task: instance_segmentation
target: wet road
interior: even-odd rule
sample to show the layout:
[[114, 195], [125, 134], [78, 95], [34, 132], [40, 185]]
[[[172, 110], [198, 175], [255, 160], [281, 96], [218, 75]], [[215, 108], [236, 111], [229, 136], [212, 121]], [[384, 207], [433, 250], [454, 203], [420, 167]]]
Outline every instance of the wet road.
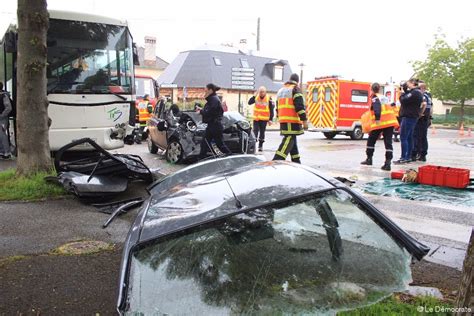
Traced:
[[[428, 260], [460, 269], [470, 235], [471, 229], [474, 225], [474, 210], [464, 207], [409, 200], [364, 194], [395, 222], [432, 248]], [[384, 161], [384, 149], [382, 140], [377, 141], [373, 166], [361, 166], [359, 162], [365, 159], [365, 151], [366, 139], [359, 141], [355, 141], [346, 136], [339, 135], [331, 140], [326, 140], [321, 133], [308, 132], [298, 138], [298, 142], [303, 164], [308, 165], [330, 176], [340, 176], [356, 180], [356, 189], [367, 182], [389, 177], [389, 173], [380, 169]], [[472, 143], [472, 139], [459, 137], [456, 130], [436, 130], [435, 134], [430, 133], [430, 146], [427, 163], [431, 164], [474, 169], [474, 149], [464, 145], [468, 143]], [[151, 168], [160, 168], [161, 173], [168, 174], [181, 168], [186, 165], [173, 165], [166, 162], [162, 156], [150, 154], [145, 143], [138, 145], [127, 146], [117, 151], [123, 153], [131, 153], [140, 155]], [[268, 132], [263, 154], [267, 159], [271, 160], [281, 140], [279, 133], [275, 131]], [[402, 167], [392, 165], [392, 170], [406, 170], [410, 168], [417, 168], [426, 163], [413, 163]], [[394, 143], [394, 156], [396, 160], [400, 155], [400, 143]]]

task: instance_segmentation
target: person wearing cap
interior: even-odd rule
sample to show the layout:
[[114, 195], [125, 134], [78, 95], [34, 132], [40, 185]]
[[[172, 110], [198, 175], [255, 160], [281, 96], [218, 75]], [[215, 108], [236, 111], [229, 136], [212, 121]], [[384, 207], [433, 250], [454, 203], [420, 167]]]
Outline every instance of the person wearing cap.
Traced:
[[259, 142], [258, 151], [263, 151], [263, 144], [265, 140], [265, 133], [267, 125], [271, 125], [273, 120], [274, 112], [274, 104], [270, 96], [267, 95], [267, 91], [265, 87], [261, 86], [257, 91], [256, 95], [251, 97], [248, 102], [249, 105], [255, 104], [253, 112], [253, 130], [256, 138]]
[[307, 120], [303, 95], [298, 85], [299, 81], [299, 76], [296, 74], [292, 74], [289, 79], [277, 93], [277, 113], [280, 126], [280, 132], [283, 137], [282, 141], [272, 160], [286, 160], [289, 153], [292, 161], [297, 163], [301, 163], [300, 156], [297, 144], [297, 136], [303, 134], [308, 128]]
[[206, 131], [201, 143], [200, 156], [200, 160], [206, 157], [208, 150], [213, 152], [211, 142], [214, 141], [219, 150], [226, 155], [232, 154], [223, 141], [223, 126], [222, 122], [223, 114], [223, 109], [219, 98], [216, 93], [221, 88], [210, 82], [206, 87], [205, 99], [207, 101], [203, 109], [198, 108], [195, 110], [202, 115], [202, 119], [203, 123], [207, 123]]

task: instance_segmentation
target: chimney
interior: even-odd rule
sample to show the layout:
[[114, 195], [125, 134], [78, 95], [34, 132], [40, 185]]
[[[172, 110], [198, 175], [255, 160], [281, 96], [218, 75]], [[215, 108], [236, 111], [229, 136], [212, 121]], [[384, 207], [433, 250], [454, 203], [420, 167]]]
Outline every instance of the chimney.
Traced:
[[145, 46], [144, 57], [145, 65], [150, 66], [155, 66], [156, 62], [156, 37], [146, 36], [145, 39]]

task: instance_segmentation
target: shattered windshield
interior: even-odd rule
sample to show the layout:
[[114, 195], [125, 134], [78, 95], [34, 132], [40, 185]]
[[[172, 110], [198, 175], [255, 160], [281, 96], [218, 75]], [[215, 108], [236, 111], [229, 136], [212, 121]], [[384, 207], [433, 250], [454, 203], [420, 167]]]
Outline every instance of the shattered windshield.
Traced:
[[403, 290], [411, 279], [409, 265], [411, 256], [365, 214], [348, 193], [340, 190], [333, 190], [308, 199], [282, 205], [254, 210], [184, 232], [179, 236], [169, 237], [135, 252], [132, 257], [126, 311], [130, 314], [155, 315], [159, 314], [180, 315], [265, 314], [293, 314], [332, 313], [338, 310], [353, 308], [380, 300], [395, 291]]

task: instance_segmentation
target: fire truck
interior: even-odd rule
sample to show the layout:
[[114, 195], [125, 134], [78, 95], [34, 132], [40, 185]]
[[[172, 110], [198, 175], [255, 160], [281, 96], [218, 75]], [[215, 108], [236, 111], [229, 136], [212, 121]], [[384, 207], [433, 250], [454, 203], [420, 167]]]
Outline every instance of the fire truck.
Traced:
[[[322, 132], [327, 139], [332, 139], [338, 134], [344, 134], [355, 140], [360, 140], [364, 137], [360, 120], [362, 114], [370, 108], [370, 92], [371, 83], [351, 80], [345, 80], [341, 79], [337, 76], [329, 76], [325, 77], [320, 77], [307, 83], [307, 111], [310, 121], [315, 128], [314, 131]], [[383, 89], [382, 93], [387, 97], [390, 103], [398, 101], [398, 90], [396, 86], [385, 84], [387, 85], [381, 85]]]
[[147, 125], [147, 121], [150, 119], [154, 109], [157, 103], [159, 94], [158, 86], [156, 82], [152, 77], [144, 75], [135, 74], [136, 102], [135, 104], [136, 108], [136, 122], [140, 125], [137, 128], [137, 134], [139, 135], [139, 139], [144, 140], [146, 139], [148, 134], [146, 129]]

